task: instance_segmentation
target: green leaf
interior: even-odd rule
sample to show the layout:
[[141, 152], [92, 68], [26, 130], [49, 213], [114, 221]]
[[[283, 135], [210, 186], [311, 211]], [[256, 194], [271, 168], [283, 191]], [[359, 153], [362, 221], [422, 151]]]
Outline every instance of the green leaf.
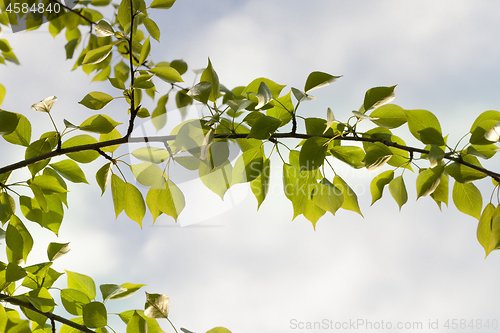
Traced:
[[1, 105], [4, 99], [6, 94], [6, 90], [4, 86], [0, 84], [0, 105]]
[[168, 9], [172, 7], [176, 0], [154, 0], [150, 6], [151, 8], [162, 9]]
[[100, 302], [95, 301], [84, 305], [82, 314], [84, 323], [86, 327], [92, 328], [96, 328], [103, 327], [107, 325], [107, 313], [106, 308], [104, 304]]
[[[445, 171], [457, 181], [463, 183], [467, 183], [487, 177], [485, 176], [487, 175], [480, 171], [456, 162], [454, 162], [446, 166]], [[482, 167], [478, 160], [475, 156], [467, 155], [463, 155], [462, 160], [469, 163], [477, 166]]]
[[135, 310], [133, 315], [130, 319], [127, 324], [127, 328], [126, 332], [129, 333], [146, 333], [147, 331], [147, 324], [146, 320], [141, 317]]
[[67, 282], [68, 288], [77, 290], [82, 292], [88, 296], [91, 300], [95, 299], [96, 295], [96, 287], [94, 282], [92, 278], [86, 275], [66, 270], [67, 278]]
[[142, 318], [146, 321], [148, 329], [148, 332], [153, 332], [164, 333], [164, 332], [160, 327], [158, 324], [156, 319], [145, 316], [143, 310], [128, 310], [130, 311], [126, 311], [119, 314], [120, 318], [126, 323], [128, 324], [135, 313], [139, 314]]
[[280, 120], [269, 116], [263, 115], [252, 127], [249, 134], [248, 134], [247, 138], [253, 138], [263, 140], [265, 140], [272, 136], [281, 124]]
[[250, 182], [251, 189], [255, 196], [258, 202], [258, 210], [265, 199], [269, 190], [270, 176], [270, 159], [265, 159], [262, 169], [261, 174], [255, 179]]
[[416, 183], [417, 193], [417, 199], [423, 196], [427, 196], [431, 194], [435, 191], [439, 184], [441, 180], [442, 175], [444, 171], [444, 166], [438, 166], [434, 168], [429, 168], [421, 171], [417, 177]]
[[475, 185], [471, 183], [461, 183], [456, 181], [453, 188], [453, 199], [454, 203], [458, 210], [475, 218], [480, 219], [482, 206], [482, 198], [481, 193]]
[[102, 191], [101, 196], [103, 195], [111, 178], [112, 172], [112, 166], [111, 162], [104, 165], [97, 171], [96, 176], [96, 180], [98, 184]]
[[159, 42], [160, 42], [160, 30], [157, 25], [153, 20], [148, 17], [142, 17], [143, 23], [146, 28], [148, 32], [151, 36], [152, 37]]
[[70, 251], [69, 242], [67, 243], [59, 243], [51, 242], [48, 247], [47, 250], [47, 254], [49, 261], [52, 261], [63, 256]]
[[486, 257], [494, 250], [500, 248], [500, 209], [495, 207], [492, 203], [488, 203], [484, 209], [480, 217], [477, 229], [477, 238], [479, 242], [485, 250]]
[[433, 144], [439, 146], [445, 145], [444, 139], [442, 138], [441, 129], [440, 125], [438, 120], [434, 114], [426, 110], [404, 110], [407, 118], [408, 124], [409, 129], [413, 136], [422, 142], [426, 144]]
[[113, 36], [114, 34], [114, 30], [111, 25], [107, 22], [103, 20], [100, 20], [94, 27], [95, 32], [97, 37], [102, 37]]
[[145, 162], [139, 164], [131, 165], [130, 168], [134, 176], [139, 183], [144, 186], [151, 186], [160, 179], [163, 179], [164, 175], [163, 169], [154, 164], [150, 162]]
[[95, 91], [86, 95], [79, 103], [90, 109], [95, 110], [99, 110], [103, 108], [111, 102], [114, 98], [111, 96], [107, 94], [102, 92]]
[[[95, 138], [89, 135], [83, 134], [82, 135], [78, 135], [70, 138], [62, 143], [62, 148], [67, 148], [77, 146], [94, 144], [98, 142]], [[81, 151], [67, 154], [68, 157], [80, 163], [89, 163], [91, 162], [100, 156], [99, 153], [94, 150], [84, 150], [86, 151]]]
[[143, 161], [150, 162], [157, 164], [159, 164], [167, 160], [170, 156], [170, 155], [167, 149], [164, 149], [152, 147], [142, 147], [137, 149], [132, 152], [132, 155], [136, 158]]
[[118, 21], [125, 31], [126, 30], [128, 26], [128, 30], [130, 30], [131, 16], [131, 11], [132, 13], [130, 0], [122, 0], [118, 8], [117, 17]]
[[308, 170], [309, 171], [314, 170], [323, 165], [328, 147], [328, 141], [331, 139], [319, 137], [313, 137], [306, 140], [300, 151], [299, 160], [300, 165], [300, 169]]
[[125, 283], [121, 285], [121, 287], [126, 289], [126, 291], [110, 296], [110, 299], [115, 300], [119, 299], [123, 299], [131, 296], [136, 293], [139, 289], [146, 285], [144, 284]]
[[82, 65], [88, 65], [97, 64], [101, 62], [107, 58], [112, 51], [112, 45], [107, 45], [94, 49], [87, 52], [84, 59], [83, 60]]
[[105, 302], [113, 296], [116, 295], [120, 294], [127, 291], [127, 289], [121, 286], [114, 284], [101, 284], [100, 287], [101, 295], [102, 293], [103, 302]]
[[196, 100], [206, 105], [210, 97], [213, 87], [213, 85], [209, 82], [202, 81], [191, 88], [187, 93], [187, 95]]
[[498, 122], [484, 134], [485, 139], [492, 142], [498, 142], [500, 139], [500, 122]]
[[180, 59], [175, 59], [177, 60], [173, 60], [170, 64], [170, 66], [174, 68], [182, 75], [187, 72], [188, 67], [187, 63], [184, 60]]
[[199, 176], [204, 185], [223, 199], [226, 192], [230, 187], [232, 183], [232, 179], [233, 169], [231, 163], [227, 162], [222, 165], [216, 168], [212, 168], [206, 163], [200, 163], [199, 172]]
[[316, 184], [313, 191], [312, 195], [312, 199], [313, 203], [322, 209], [328, 211], [334, 215], [337, 210], [342, 206], [344, 201], [344, 197], [341, 191], [325, 178], [323, 178], [320, 183]]
[[31, 125], [27, 118], [23, 115], [17, 114], [19, 120], [17, 125], [14, 131], [9, 134], [2, 135], [7, 142], [18, 145], [26, 146], [26, 147], [30, 144], [31, 136]]
[[184, 82], [181, 76], [177, 70], [171, 67], [155, 67], [151, 69], [149, 69], [149, 72], [151, 72], [164, 81], [168, 83]]
[[260, 175], [263, 169], [265, 156], [262, 146], [257, 148], [252, 148], [246, 151], [236, 160], [232, 174], [233, 175], [232, 184], [235, 184], [253, 181]]
[[147, 317], [152, 318], [168, 318], [169, 306], [169, 296], [162, 294], [150, 294], [146, 292], [146, 301], [144, 313]]
[[380, 126], [392, 129], [392, 128], [396, 128], [406, 123], [406, 115], [403, 109], [397, 105], [391, 104], [386, 104], [379, 107], [374, 110], [370, 113], [370, 117], [377, 119], [370, 120], [374, 123]]
[[242, 96], [248, 97], [252, 97], [253, 101], [257, 103], [256, 95], [260, 86], [261, 82], [264, 82], [271, 92], [273, 99], [278, 99], [281, 92], [286, 85], [280, 85], [273, 81], [265, 78], [257, 78], [250, 83], [247, 87], [245, 87], [241, 93]]
[[0, 221], [2, 225], [11, 218], [15, 211], [15, 207], [16, 207], [14, 199], [8, 194], [4, 191], [3, 191], [1, 192], [0, 193]]
[[50, 294], [46, 288], [42, 287], [37, 289], [32, 290], [25, 295], [29, 302], [39, 310], [43, 312], [51, 312], [54, 310], [55, 302]]
[[88, 183], [85, 176], [83, 172], [76, 162], [67, 159], [62, 161], [50, 164], [50, 166], [56, 170], [62, 176], [72, 182], [77, 183]]
[[371, 205], [372, 205], [382, 197], [384, 188], [387, 185], [393, 180], [394, 176], [394, 171], [392, 170], [388, 170], [374, 177], [370, 185], [370, 189], [372, 197], [372, 201]]
[[[291, 91], [289, 93], [271, 102], [275, 106], [266, 110], [266, 115], [280, 120], [281, 122], [279, 128], [287, 124], [291, 121], [294, 108], [291, 98]], [[243, 103], [250, 103], [248, 100], [244, 100]], [[249, 104], [245, 106], [246, 108]]]
[[130, 67], [127, 65], [122, 61], [120, 61], [114, 68], [115, 77], [123, 82], [126, 82], [128, 79], [129, 75]]
[[438, 146], [434, 145], [431, 145], [431, 147], [429, 151], [428, 158], [429, 159], [431, 168], [432, 168], [438, 165], [443, 159], [445, 155], [444, 151]]
[[444, 203], [448, 206], [449, 188], [449, 184], [448, 175], [444, 172], [438, 185], [434, 192], [430, 194], [430, 195], [438, 205], [441, 210], [441, 203], [445, 202]]
[[388, 147], [383, 144], [379, 142], [371, 143], [366, 150], [366, 154], [362, 162], [363, 162], [365, 166], [368, 171], [375, 171], [381, 168], [384, 164], [390, 160], [393, 155], [393, 153]]
[[111, 187], [113, 202], [115, 211], [116, 219], [120, 213], [124, 210], [124, 201], [125, 183], [121, 178], [116, 175], [112, 174], [111, 177]]
[[215, 327], [205, 333], [230, 333], [232, 332], [227, 329], [223, 327]]
[[150, 42], [150, 38], [148, 37], [143, 44], [140, 55], [139, 59], [139, 63], [142, 64], [145, 62], [150, 53], [151, 47]]
[[365, 157], [365, 153], [362, 148], [355, 146], [333, 146], [329, 151], [334, 157], [356, 169], [360, 169], [366, 166], [362, 162]]
[[125, 183], [123, 194], [123, 204], [126, 215], [131, 219], [139, 224], [142, 229], [142, 221], [145, 215], [146, 209], [145, 203], [141, 193], [133, 184], [129, 183]]
[[22, 195], [19, 200], [22, 213], [29, 220], [35, 222], [52, 231], [57, 235], [59, 229], [62, 221], [64, 213], [61, 199], [57, 196], [58, 194], [44, 196], [47, 202], [47, 209], [42, 211], [42, 209], [36, 200]]
[[395, 97], [394, 88], [395, 90], [396, 85], [389, 87], [377, 87], [369, 89], [365, 94], [364, 102], [362, 107], [360, 110], [361, 113], [364, 113], [372, 108], [376, 108], [383, 105], [391, 102]]
[[316, 71], [309, 74], [305, 84], [304, 90], [306, 93], [312, 90], [326, 86], [334, 82], [339, 78], [342, 76], [335, 76], [322, 72]]
[[37, 176], [32, 179], [32, 183], [40, 187], [44, 195], [48, 195], [56, 193], [61, 193], [68, 192], [58, 181], [55, 177], [47, 175], [40, 175], [38, 176]]
[[399, 176], [390, 181], [389, 185], [389, 189], [391, 194], [397, 203], [399, 207], [399, 210], [401, 210], [402, 206], [407, 202], [408, 198], [406, 187], [402, 176]]
[[[4, 135], [12, 133], [16, 128], [18, 126], [19, 120], [20, 119], [16, 113], [5, 111], [0, 110], [0, 135]], [[1, 103], [1, 92], [0, 90], [0, 105]]]
[[[48, 137], [46, 138], [42, 138], [31, 143], [27, 148], [25, 154], [25, 159], [33, 158], [34, 157], [49, 153], [54, 149], [57, 144], [57, 139], [54, 137]], [[45, 167], [50, 161], [50, 159], [48, 159], [29, 165], [28, 167], [30, 171], [33, 176]]]
[[336, 175], [333, 180], [333, 185], [343, 193], [344, 201], [341, 207], [343, 209], [350, 210], [356, 212], [362, 216], [363, 216], [359, 207], [358, 200], [356, 193], [352, 189], [340, 176]]
[[200, 82], [208, 82], [212, 84], [212, 89], [208, 99], [213, 102], [214, 102], [218, 99], [220, 92], [220, 85], [218, 76], [213, 67], [209, 57], [208, 61], [208, 65], [207, 68], [203, 71], [201, 76], [200, 78]]
[[26, 262], [28, 254], [29, 254], [33, 246], [33, 239], [27, 229], [22, 222], [16, 215], [12, 215], [8, 226], [5, 235], [5, 241], [7, 246], [11, 251], [15, 253]]
[[83, 311], [83, 305], [90, 303], [90, 299], [89, 296], [81, 291], [73, 289], [63, 289], [60, 293], [61, 300], [64, 307], [66, 311], [73, 315], [77, 316], [81, 316]]
[[117, 125], [122, 124], [115, 121], [107, 115], [102, 114], [98, 114], [90, 117], [83, 122], [78, 128], [85, 131], [92, 132], [102, 134], [106, 134], [111, 132]]
[[490, 110], [482, 113], [477, 117], [471, 127], [470, 132], [471, 133], [473, 133], [480, 124], [486, 121], [492, 121], [496, 122], [500, 121], [500, 112], [498, 111]]
[[[27, 275], [25, 270], [23, 268], [12, 262], [11, 258], [9, 258], [10, 263], [6, 266], [5, 271], [5, 282], [14, 282], [19, 280], [23, 278]], [[10, 248], [7, 248], [7, 254], [9, 254], [9, 252]]]
[[489, 145], [493, 142], [487, 139], [488, 133], [491, 129], [495, 127], [498, 123], [496, 120], [485, 120], [477, 125], [472, 133], [472, 134], [469, 140], [470, 143], [476, 145]]

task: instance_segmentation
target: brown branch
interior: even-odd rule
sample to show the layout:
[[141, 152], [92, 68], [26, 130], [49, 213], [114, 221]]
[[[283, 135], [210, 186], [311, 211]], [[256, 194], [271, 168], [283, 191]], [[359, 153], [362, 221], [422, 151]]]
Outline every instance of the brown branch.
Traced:
[[[169, 135], [165, 136], [143, 137], [133, 137], [129, 138], [125, 137], [108, 141], [100, 142], [92, 144], [69, 147], [57, 150], [28, 159], [0, 168], [0, 174], [19, 169], [27, 166], [53, 157], [65, 155], [69, 153], [91, 150], [97, 151], [101, 148], [128, 143], [157, 142], [162, 143], [175, 140], [177, 135]], [[366, 142], [371, 143], [379, 142], [387, 146], [399, 149], [411, 153], [429, 154], [430, 152], [424, 149], [402, 145], [384, 139], [376, 138], [369, 138], [356, 136], [352, 136], [312, 135], [296, 133], [275, 133], [267, 140], [286, 139], [290, 138], [295, 139], [306, 139], [314, 137], [320, 137], [342, 141]], [[500, 174], [476, 165], [467, 162], [457, 157], [446, 155], [443, 158], [466, 166], [481, 172], [500, 182]], [[246, 139], [249, 134], [215, 134], [214, 139]]]
[[50, 312], [44, 312], [34, 307], [31, 303], [20, 300], [14, 297], [8, 296], [9, 295], [0, 294], [0, 301], [4, 301], [17, 306], [25, 308], [42, 315], [46, 317], [52, 321], [52, 322], [57, 321], [65, 325], [69, 326], [78, 330], [85, 333], [96, 333], [85, 326], [84, 326], [71, 321], [63, 317], [54, 314]]

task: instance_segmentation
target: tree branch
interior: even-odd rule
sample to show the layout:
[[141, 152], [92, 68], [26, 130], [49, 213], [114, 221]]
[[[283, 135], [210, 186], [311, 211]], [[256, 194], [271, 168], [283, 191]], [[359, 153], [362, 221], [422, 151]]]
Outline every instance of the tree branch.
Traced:
[[[99, 152], [100, 148], [128, 143], [156, 142], [163, 143], [175, 140], [177, 135], [168, 135], [166, 136], [140, 137], [124, 137], [117, 139], [90, 144], [70, 147], [57, 150], [28, 159], [0, 168], [0, 174], [10, 172], [53, 157], [65, 155], [69, 153], [91, 150], [94, 150]], [[291, 138], [294, 139], [306, 139], [314, 137], [320, 137], [342, 141], [366, 142], [371, 143], [379, 142], [387, 146], [406, 151], [413, 155], [413, 153], [427, 154], [431, 153], [424, 149], [401, 145], [384, 139], [376, 138], [370, 138], [355, 136], [312, 135], [288, 132], [290, 133], [275, 133], [268, 140], [285, 139]], [[445, 155], [444, 158], [466, 166], [481, 172], [500, 183], [500, 174], [476, 165], [466, 162], [459, 158], [453, 156]], [[215, 134], [213, 139], [246, 139], [249, 134]]]
[[2, 294], [0, 294], [0, 300], [7, 302], [14, 305], [28, 309], [44, 316], [48, 318], [52, 321], [57, 321], [65, 325], [69, 326], [78, 330], [85, 333], [96, 333], [85, 326], [84, 326], [71, 321], [63, 317], [54, 314], [50, 312], [44, 312], [39, 310], [30, 303], [17, 299], [17, 298]]

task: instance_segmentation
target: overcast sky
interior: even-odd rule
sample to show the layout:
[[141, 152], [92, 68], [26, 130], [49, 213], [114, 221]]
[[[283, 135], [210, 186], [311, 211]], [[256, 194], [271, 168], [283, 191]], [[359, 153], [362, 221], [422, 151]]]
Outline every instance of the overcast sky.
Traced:
[[[56, 270], [68, 269], [93, 276], [97, 283], [147, 283], [145, 291], [170, 295], [170, 318], [175, 325], [200, 333], [216, 326], [225, 326], [233, 332], [297, 332], [299, 322], [356, 322], [361, 319], [374, 323], [422, 322], [421, 332], [471, 332], [479, 329], [451, 330], [443, 326], [448, 319], [500, 322], [498, 313], [500, 257], [495, 251], [484, 261], [484, 251], [476, 239], [477, 220], [458, 212], [453, 203], [441, 213], [430, 197], [416, 201], [415, 176], [407, 177], [409, 200], [400, 213], [389, 193], [371, 208], [369, 184], [375, 174], [338, 165], [337, 171], [358, 193], [364, 219], [349, 210], [323, 216], [314, 229], [302, 215], [292, 221], [292, 204], [281, 194], [280, 161], [272, 159], [273, 173], [270, 195], [259, 210], [247, 184], [230, 189], [224, 202], [197, 182], [183, 183], [188, 206], [176, 226], [170, 217], [161, 216], [153, 227], [151, 216], [145, 219], [142, 230], [123, 214], [115, 221], [110, 192], [101, 197], [94, 175], [104, 160], [85, 167], [90, 185], [71, 186], [70, 205], [58, 238], [30, 223], [33, 233], [44, 236], [47, 241], [35, 244], [42, 254], [31, 254], [33, 262], [44, 259], [48, 241], [71, 242], [72, 251], [56, 263]], [[162, 43], [151, 43], [154, 60], [186, 59], [191, 69], [205, 67], [209, 56], [222, 83], [229, 88], [247, 84], [256, 77], [267, 77], [281, 84], [302, 88], [309, 73], [316, 70], [344, 76], [332, 85], [313, 92], [319, 99], [303, 105], [301, 115], [325, 117], [329, 106], [338, 120], [346, 120], [361, 104], [367, 88], [397, 84], [395, 103], [407, 109], [428, 109], [439, 117], [444, 134], [454, 143], [468, 131], [473, 120], [484, 110], [500, 109], [498, 40], [500, 3], [496, 1], [448, 0], [307, 1], [285, 0], [222, 1], [178, 0], [171, 10], [152, 12], [162, 31]], [[50, 128], [50, 121], [28, 109], [30, 105], [52, 94], [59, 98], [52, 112], [61, 126], [63, 117], [77, 124], [94, 113], [76, 103], [90, 91], [101, 90], [117, 94], [104, 83], [93, 83], [80, 71], [70, 72], [74, 60], [65, 61], [64, 35], [53, 40], [48, 32], [5, 33], [23, 66], [0, 66], [1, 82], [8, 90], [2, 109], [20, 112], [35, 120], [33, 139]], [[2, 144], [4, 165], [22, 158], [25, 154]], [[117, 102], [102, 110], [125, 122], [124, 105]], [[142, 309], [144, 298], [142, 291], [128, 300], [127, 305]], [[491, 192], [491, 180], [480, 182], [486, 201]], [[170, 111], [168, 127], [179, 123], [176, 111]], [[397, 132], [410, 144], [415, 142], [405, 128]], [[123, 308], [110, 302], [109, 312], [120, 312]], [[429, 329], [429, 321], [438, 323], [438, 329]], [[172, 329], [163, 322], [166, 333]], [[365, 331], [365, 325], [355, 331]]]

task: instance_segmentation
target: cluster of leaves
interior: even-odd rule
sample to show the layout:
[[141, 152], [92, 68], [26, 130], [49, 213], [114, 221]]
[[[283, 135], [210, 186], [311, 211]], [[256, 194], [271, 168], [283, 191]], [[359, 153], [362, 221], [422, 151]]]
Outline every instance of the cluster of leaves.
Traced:
[[[0, 306], [0, 329], [6, 332], [48, 332], [55, 330], [54, 321], [63, 322], [61, 332], [76, 330], [106, 332], [108, 314], [105, 302], [131, 295], [144, 285], [126, 283], [101, 285], [102, 302], [97, 300], [95, 282], [87, 275], [66, 271], [68, 286], [60, 291], [62, 305], [68, 313], [77, 317], [70, 322], [54, 315], [53, 283], [62, 275], [50, 267], [54, 259], [70, 250], [67, 244], [51, 243], [48, 248], [48, 262], [23, 267], [35, 241], [15, 209], [19, 207], [24, 218], [57, 234], [68, 206], [68, 182], [89, 183], [80, 165], [93, 162], [101, 157], [106, 160], [94, 177], [103, 194], [110, 188], [116, 217], [123, 212], [141, 226], [148, 210], [155, 221], [162, 213], [176, 220], [185, 206], [185, 198], [169, 168], [174, 163], [196, 174], [204, 185], [223, 199], [228, 189], [236, 184], [249, 183], [260, 207], [269, 192], [271, 159], [274, 153], [283, 166], [283, 191], [293, 207], [293, 218], [302, 215], [315, 225], [328, 211], [333, 215], [341, 208], [361, 214], [356, 193], [335, 170], [334, 161], [338, 160], [356, 169], [365, 169], [375, 172], [383, 167], [388, 169], [375, 176], [370, 185], [372, 204], [380, 199], [386, 186], [400, 208], [409, 200], [404, 173], [417, 171], [416, 184], [417, 198], [429, 196], [440, 206], [448, 205], [451, 179], [453, 179], [452, 198], [458, 210], [479, 220], [477, 237], [487, 254], [500, 247], [499, 174], [484, 168], [479, 161], [495, 157], [500, 137], [500, 111], [487, 111], [479, 115], [466, 135], [454, 147], [448, 144], [436, 115], [427, 110], [407, 110], [391, 103], [395, 87], [375, 87], [366, 92], [362, 106], [344, 122], [337, 120], [329, 108], [325, 118], [304, 117], [299, 113], [301, 103], [314, 99], [309, 92], [335, 82], [340, 77], [321, 72], [313, 72], [307, 77], [303, 89], [284, 90], [286, 86], [265, 78], [258, 78], [246, 85], [229, 89], [222, 85], [209, 58], [207, 68], [194, 72], [199, 78], [194, 86], [182, 85], [189, 66], [182, 60], [153, 62], [151, 38], [160, 42], [160, 28], [148, 15], [150, 9], [170, 9], [176, 0], [154, 0], [149, 6], [142, 0], [123, 0], [117, 5], [104, 0], [84, 1], [64, 15], [50, 19], [49, 30], [54, 37], [65, 30], [67, 59], [74, 58], [76, 50], [81, 50], [73, 66], [92, 76], [92, 81], [106, 81], [121, 93], [118, 98], [101, 91], [88, 92], [79, 103], [90, 110], [100, 111], [120, 97], [127, 101], [129, 122], [124, 131], [117, 130], [119, 123], [105, 113], [94, 114], [77, 126], [64, 118], [64, 130], [59, 130], [50, 112], [58, 99], [53, 95], [31, 106], [32, 110], [46, 113], [54, 127], [36, 139], [31, 138], [31, 123], [22, 113], [0, 110], [0, 132], [5, 142], [25, 148], [25, 160], [0, 168], [0, 219], [9, 263], [0, 263], [0, 299], [20, 307], [28, 320], [22, 320], [16, 310]], [[167, 123], [167, 104], [172, 93], [182, 115], [194, 102], [203, 105], [206, 116], [185, 121], [174, 128], [169, 136], [131, 137], [137, 118], [149, 119], [159, 131]], [[155, 318], [168, 318], [168, 295], [148, 294], [145, 309], [124, 311], [119, 314], [127, 326], [127, 332], [161, 331]], [[129, 164], [116, 150], [130, 142], [157, 142], [161, 147], [146, 145], [130, 153], [141, 163]], [[484, 208], [482, 194], [473, 182], [487, 177], [493, 180], [493, 193]], [[407, 125], [410, 135], [423, 144], [421, 148], [408, 146], [392, 129]], [[10, 181], [12, 173], [26, 166], [32, 175], [26, 181]], [[3, 59], [18, 63], [7, 41], [0, 40]], [[97, 10], [99, 6], [114, 7], [114, 20], [108, 20]], [[129, 168], [135, 180], [147, 189], [143, 191], [126, 178], [122, 165]], [[233, 164], [230, 159], [232, 144], [241, 151]], [[361, 122], [371, 122], [372, 128], [366, 131], [357, 129]], [[9, 25], [9, 15], [4, 12], [0, 15], [0, 24]], [[212, 333], [229, 331], [221, 327], [208, 331]], [[6, 90], [0, 85], [0, 103]], [[29, 291], [16, 295], [19, 286]], [[18, 188], [27, 190], [28, 194], [18, 194]], [[165, 83], [171, 87], [159, 94]], [[40, 26], [33, 22], [30, 29]], [[468, 142], [461, 143], [468, 135]]]

